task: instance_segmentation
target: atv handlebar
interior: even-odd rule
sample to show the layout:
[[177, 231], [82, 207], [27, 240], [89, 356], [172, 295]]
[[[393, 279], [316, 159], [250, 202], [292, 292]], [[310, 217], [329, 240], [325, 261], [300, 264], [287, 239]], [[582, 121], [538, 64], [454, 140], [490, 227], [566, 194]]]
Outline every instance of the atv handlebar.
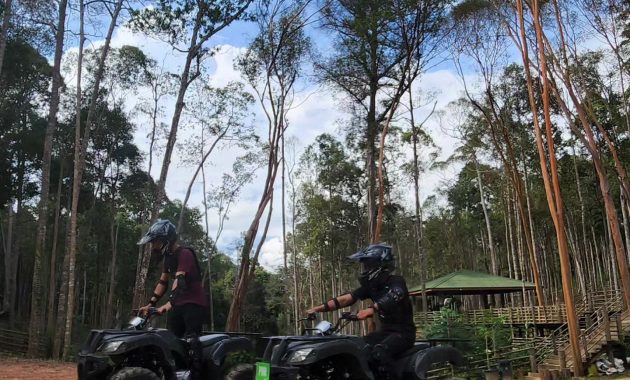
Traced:
[[147, 311], [145, 315], [142, 315], [141, 311], [140, 313], [140, 308], [134, 309], [132, 309], [132, 315], [138, 316], [141, 317], [151, 317], [155, 315], [160, 315], [158, 311], [158, 308], [154, 307], [150, 307]]
[[[351, 322], [355, 321], [359, 321], [357, 315], [350, 312], [343, 312], [332, 329], [331, 328], [330, 333], [334, 334], [334, 333], [338, 332]], [[310, 313], [304, 318], [298, 321], [303, 323], [302, 334], [303, 334], [307, 331], [316, 331], [319, 329], [313, 328], [307, 328], [305, 322], [309, 321], [311, 322], [316, 320], [316, 313]]]
[[132, 309], [132, 315], [136, 315], [123, 329], [140, 330], [145, 329], [150, 322], [156, 315], [160, 315], [157, 307], [151, 307], [147, 309], [146, 313], [143, 314], [140, 309]]

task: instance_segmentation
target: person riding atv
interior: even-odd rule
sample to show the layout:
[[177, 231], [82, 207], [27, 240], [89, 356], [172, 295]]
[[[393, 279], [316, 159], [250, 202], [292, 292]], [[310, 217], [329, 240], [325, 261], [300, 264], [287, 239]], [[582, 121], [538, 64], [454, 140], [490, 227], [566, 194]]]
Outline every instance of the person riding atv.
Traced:
[[190, 341], [193, 363], [191, 374], [192, 379], [198, 379], [201, 372], [201, 345], [198, 338], [202, 331], [203, 321], [207, 315], [208, 301], [201, 282], [202, 277], [198, 260], [192, 248], [178, 246], [176, 228], [170, 221], [158, 219], [149, 229], [146, 235], [136, 244], [143, 245], [150, 243], [152, 252], [163, 255], [163, 272], [148, 304], [140, 308], [140, 312], [144, 314], [151, 308], [155, 306], [168, 289], [169, 279], [174, 278], [169, 301], [156, 310], [160, 315], [168, 312], [167, 321], [167, 327], [176, 337], [181, 338], [185, 337]]
[[362, 320], [372, 317], [376, 314], [381, 322], [380, 329], [369, 334], [364, 337], [365, 341], [373, 347], [373, 355], [375, 360], [386, 369], [390, 379], [397, 379], [392, 359], [398, 355], [413, 347], [415, 339], [416, 328], [413, 322], [413, 311], [406, 284], [403, 277], [392, 274], [394, 267], [394, 256], [390, 245], [380, 243], [371, 245], [347, 258], [359, 263], [363, 269], [359, 279], [360, 286], [352, 292], [335, 297], [306, 311], [307, 314], [331, 311], [350, 306], [360, 300], [371, 299], [373, 304], [366, 309], [360, 310], [357, 314], [357, 319]]

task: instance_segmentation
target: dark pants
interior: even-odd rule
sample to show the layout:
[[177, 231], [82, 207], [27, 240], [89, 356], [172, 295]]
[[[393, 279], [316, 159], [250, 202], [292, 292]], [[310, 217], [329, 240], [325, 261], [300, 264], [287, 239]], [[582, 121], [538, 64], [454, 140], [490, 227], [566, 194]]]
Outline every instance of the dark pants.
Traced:
[[415, 334], [393, 329], [386, 328], [369, 334], [364, 337], [365, 341], [373, 347], [372, 355], [375, 361], [389, 373], [389, 379], [397, 379], [396, 371], [393, 358], [409, 349], [413, 347], [415, 340]]
[[206, 319], [207, 311], [206, 307], [195, 304], [185, 304], [183, 305], [175, 305], [168, 314], [167, 319], [167, 328], [175, 335], [179, 338], [185, 337], [188, 344], [189, 355], [191, 360], [191, 378], [194, 380], [199, 380], [203, 378], [202, 357], [202, 351], [201, 344], [199, 340], [202, 330], [203, 321]]
[[183, 305], [174, 305], [168, 314], [167, 319], [167, 328], [175, 335], [179, 338], [186, 336], [201, 336], [202, 326], [205, 319], [206, 321], [207, 311], [206, 307], [195, 304], [185, 304]]

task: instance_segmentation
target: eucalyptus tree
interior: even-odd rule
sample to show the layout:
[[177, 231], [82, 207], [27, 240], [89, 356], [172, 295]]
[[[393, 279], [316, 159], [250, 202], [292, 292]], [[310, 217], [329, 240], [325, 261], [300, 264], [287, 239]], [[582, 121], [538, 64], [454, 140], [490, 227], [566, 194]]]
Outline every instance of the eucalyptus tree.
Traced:
[[[29, 339], [28, 352], [30, 356], [36, 353], [36, 344], [40, 339], [41, 327], [43, 323], [41, 315], [41, 290], [42, 276], [41, 272], [48, 220], [48, 209], [50, 182], [50, 170], [53, 138], [57, 127], [57, 116], [60, 98], [60, 89], [62, 85], [61, 68], [61, 60], [63, 51], [65, 32], [67, 0], [61, 0], [58, 4], [57, 12], [58, 16], [56, 25], [53, 29], [55, 38], [55, 43], [52, 72], [52, 78], [47, 119], [47, 125], [43, 148], [40, 195], [38, 206], [38, 223], [34, 258], [33, 289], [31, 296], [31, 312], [29, 328]], [[0, 56], [0, 66], [3, 60]]]
[[[201, 74], [204, 61], [212, 52], [209, 42], [212, 37], [227, 27], [233, 22], [246, 16], [246, 11], [252, 0], [183, 0], [175, 2], [164, 0], [154, 0], [150, 6], [134, 12], [131, 24], [135, 29], [165, 39], [175, 50], [185, 54], [185, 60], [181, 72], [178, 76], [179, 84], [167, 142], [150, 219], [149, 224], [156, 220], [165, 195], [165, 186], [172, 155], [175, 146], [180, 121], [185, 105], [185, 97], [189, 87]], [[146, 278], [150, 261], [150, 250], [147, 248], [140, 254], [133, 300], [133, 305], [140, 305], [144, 299]]]
[[[63, 278], [57, 318], [58, 334], [55, 340], [56, 356], [61, 357], [67, 358], [70, 354], [72, 329], [74, 318], [75, 296], [75, 270], [77, 246], [77, 229], [79, 196], [86, 160], [86, 156], [94, 121], [96, 117], [96, 109], [100, 94], [101, 86], [106, 67], [106, 63], [110, 49], [111, 39], [123, 6], [123, 0], [118, 0], [113, 4], [102, 4], [111, 16], [103, 47], [100, 49], [99, 56], [90, 87], [89, 105], [83, 130], [81, 126], [83, 98], [81, 81], [83, 74], [82, 68], [83, 60], [84, 26], [86, 6], [82, 0], [79, 5], [81, 14], [80, 26], [80, 43], [77, 76], [76, 101], [75, 150], [73, 174], [72, 201], [70, 219], [68, 230], [68, 248], [64, 257]], [[59, 349], [61, 341], [60, 331], [64, 331], [63, 344], [63, 353], [59, 356]]]
[[188, 103], [190, 107], [189, 114], [191, 124], [200, 131], [200, 135], [193, 135], [184, 145], [187, 152], [193, 151], [200, 152], [199, 156], [193, 156], [192, 160], [196, 167], [187, 188], [179, 218], [178, 227], [178, 232], [181, 232], [181, 225], [184, 215], [184, 211], [190, 197], [192, 189], [197, 177], [211, 155], [216, 150], [237, 149], [250, 150], [252, 144], [256, 143], [258, 138], [254, 133], [252, 126], [247, 119], [249, 108], [254, 101], [253, 95], [245, 91], [243, 83], [233, 82], [222, 88], [211, 87], [206, 79], [196, 88]]
[[0, 207], [7, 210], [7, 233], [2, 235], [2, 246], [4, 253], [4, 285], [3, 300], [0, 313], [9, 317], [12, 326], [17, 319], [16, 310], [18, 270], [21, 249], [19, 245], [24, 239], [18, 239], [19, 235], [10, 233], [19, 231], [13, 226], [26, 225], [24, 207], [37, 193], [37, 183], [34, 181], [41, 168], [42, 160], [41, 143], [46, 129], [46, 121], [39, 111], [39, 105], [46, 97], [52, 70], [46, 59], [26, 41], [18, 39], [8, 42], [6, 52], [7, 61], [0, 76], [0, 81], [4, 83], [3, 91], [0, 95], [0, 143], [3, 147], [0, 157], [0, 175], [3, 179], [0, 184]]
[[209, 304], [211, 305], [210, 318], [211, 329], [214, 330], [215, 326], [216, 313], [214, 300], [213, 277], [213, 269], [211, 265], [213, 259], [219, 253], [217, 245], [222, 235], [225, 226], [233, 207], [239, 199], [241, 193], [245, 185], [250, 184], [256, 173], [264, 164], [264, 151], [250, 151], [236, 159], [233, 164], [231, 172], [222, 173], [221, 183], [217, 185], [211, 186], [209, 191], [205, 191], [204, 200], [206, 227], [206, 233], [209, 234], [208, 219], [208, 214], [210, 210], [216, 211], [217, 222], [217, 227], [213, 237], [214, 245], [209, 251], [208, 258], [208, 282]]
[[[0, 26], [0, 75], [2, 71], [7, 41], [8, 31], [10, 24], [11, 15], [12, 7], [12, 0], [5, 0], [3, 5], [2, 3], [0, 9], [2, 12], [2, 23]], [[2, 84], [0, 81], [0, 88], [2, 88]]]
[[[490, 141], [505, 168], [517, 196], [520, 221], [520, 225], [524, 233], [531, 268], [536, 289], [536, 298], [539, 305], [545, 305], [545, 299], [540, 280], [540, 271], [528, 208], [528, 200], [519, 157], [515, 147], [513, 127], [515, 123], [510, 114], [503, 110], [512, 106], [510, 102], [502, 103], [496, 92], [500, 85], [497, 75], [508, 60], [509, 36], [502, 21], [492, 3], [470, 0], [458, 4], [451, 13], [452, 21], [455, 25], [452, 48], [457, 70], [464, 81], [466, 97], [484, 118]], [[469, 58], [480, 78], [482, 89], [479, 98], [472, 94], [466, 81], [462, 61], [464, 57]]]
[[[603, 122], [594, 112], [593, 104], [588, 92], [584, 76], [580, 77], [581, 69], [578, 63], [580, 53], [577, 48], [573, 31], [567, 30], [573, 27], [571, 23], [574, 19], [572, 11], [556, 1], [546, 4], [534, 3], [525, 5], [519, 2], [516, 11], [507, 9], [518, 16], [518, 28], [512, 27], [509, 31], [514, 38], [516, 45], [522, 53], [524, 65], [530, 66], [539, 71], [544, 81], [543, 101], [546, 96], [553, 97], [553, 102], [549, 101], [550, 105], [556, 103], [562, 112], [570, 129], [591, 155], [598, 178], [614, 249], [619, 274], [626, 304], [630, 304], [630, 277], [624, 244], [614, 200], [610, 191], [610, 184], [603, 161], [603, 157], [598, 145], [598, 138], [603, 140], [612, 157], [616, 174], [626, 199], [630, 198], [630, 182], [625, 168], [618, 154], [618, 150], [609, 133], [603, 126]], [[527, 54], [527, 43], [545, 51], [548, 56], [538, 56], [538, 61]], [[536, 41], [531, 43], [531, 37], [523, 30], [534, 27]], [[541, 18], [545, 18], [545, 24], [543, 29]], [[528, 83], [531, 93], [534, 86]], [[534, 103], [531, 110], [535, 113]], [[545, 123], [549, 122], [545, 114]], [[504, 18], [513, 17], [509, 15]]]
[[346, 96], [360, 118], [364, 127], [360, 145], [365, 152], [368, 182], [367, 191], [368, 219], [368, 240], [377, 239], [377, 216], [378, 212], [377, 195], [377, 159], [382, 163], [377, 146], [377, 140], [382, 129], [385, 129], [379, 145], [384, 145], [387, 126], [397, 108], [401, 98], [414, 80], [420, 74], [435, 51], [435, 40], [441, 29], [445, 12], [449, 5], [449, 1], [384, 1], [370, 0], [357, 2], [329, 1], [323, 9], [323, 26], [334, 33], [336, 46], [335, 53], [317, 62], [317, 69], [321, 80], [332, 85]]
[[[303, 13], [310, 2], [292, 2], [281, 0], [260, 5], [256, 12], [259, 33], [253, 40], [245, 54], [238, 59], [236, 65], [252, 88], [265, 116], [267, 127], [265, 147], [268, 156], [265, 180], [260, 200], [252, 220], [245, 234], [244, 242], [240, 254], [240, 261], [237, 281], [227, 323], [227, 330], [236, 331], [239, 326], [240, 314], [249, 284], [254, 279], [262, 246], [265, 241], [273, 209], [273, 199], [276, 177], [282, 160], [281, 151], [281, 143], [288, 125], [287, 116], [294, 104], [296, 83], [302, 74], [304, 61], [310, 48], [310, 41], [304, 31], [304, 22], [310, 18]], [[266, 211], [267, 215], [261, 236], [257, 236], [261, 220]], [[260, 241], [254, 250], [254, 244], [256, 240]]]
[[[574, 358], [581, 358], [581, 349], [579, 339], [579, 327], [574, 303], [572, 286], [571, 263], [569, 258], [564, 203], [560, 187], [555, 143], [552, 128], [553, 128], [551, 106], [551, 82], [549, 73], [547, 69], [547, 60], [539, 2], [535, 0], [529, 5], [530, 19], [535, 31], [535, 46], [538, 53], [537, 61], [542, 81], [542, 109], [544, 124], [539, 120], [540, 110], [536, 95], [539, 88], [534, 84], [529, 53], [529, 41], [526, 34], [526, 17], [525, 8], [522, 0], [516, 0], [516, 14], [518, 21], [519, 39], [517, 43], [521, 54], [527, 80], [528, 97], [533, 117], [534, 129], [541, 170], [548, 206], [554, 225], [560, 260], [563, 294], [567, 312], [568, 329], [570, 340], [570, 344]], [[575, 360], [573, 368], [576, 375], [582, 375], [581, 360]], [[543, 126], [545, 134], [545, 139], [543, 139]]]

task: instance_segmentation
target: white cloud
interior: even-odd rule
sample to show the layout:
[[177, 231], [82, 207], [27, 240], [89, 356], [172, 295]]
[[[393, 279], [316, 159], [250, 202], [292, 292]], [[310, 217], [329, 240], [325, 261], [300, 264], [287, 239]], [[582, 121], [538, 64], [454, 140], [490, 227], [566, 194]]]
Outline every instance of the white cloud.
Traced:
[[273, 237], [266, 240], [261, 249], [260, 264], [266, 269], [272, 271], [276, 271], [284, 265], [283, 248], [282, 236], [278, 237]]
[[[321, 132], [336, 135], [337, 121], [349, 116], [342, 106], [343, 102], [330, 91], [306, 84], [297, 94], [288, 118], [289, 124], [288, 135], [298, 137], [300, 147], [308, 146]], [[252, 183], [243, 188], [240, 200], [233, 206], [218, 243], [220, 248], [228, 250], [249, 226], [258, 205], [265, 178], [263, 168]], [[179, 73], [185, 54], [173, 50], [168, 44], [133, 32], [125, 27], [117, 29], [112, 41], [112, 46], [134, 45], [139, 47], [168, 71]], [[226, 39], [221, 39], [221, 43], [208, 63], [211, 70], [210, 83], [214, 86], [223, 86], [229, 82], [242, 79], [240, 73], [234, 69], [234, 59], [246, 49], [230, 45]], [[274, 212], [266, 239], [261, 252], [260, 262], [266, 269], [273, 270], [282, 264], [282, 232], [280, 183], [275, 188]], [[448, 70], [439, 70], [424, 75], [419, 86], [423, 92], [438, 91], [438, 109], [461, 95], [462, 85], [458, 77]], [[173, 155], [166, 186], [166, 192], [171, 199], [183, 199], [195, 168], [184, 163], [183, 159], [192, 153], [177, 148]], [[212, 155], [206, 170], [207, 185], [218, 184], [223, 173], [229, 171], [233, 162], [240, 152], [235, 149], [225, 149]], [[443, 150], [443, 158], [451, 154], [456, 142], [442, 132], [436, 120], [432, 119], [426, 125], [436, 142]], [[445, 177], [450, 178], [453, 173], [429, 173], [422, 178], [422, 190], [423, 198], [431, 194]], [[148, 152], [147, 121], [136, 114], [138, 129], [135, 136], [135, 142], [144, 153]], [[203, 198], [201, 175], [193, 186], [188, 205], [192, 207], [201, 207]], [[256, 129], [261, 136], [266, 136], [266, 124], [259, 106], [255, 105]], [[165, 114], [161, 121], [170, 125], [175, 100], [170, 97], [164, 105]], [[219, 219], [211, 211], [209, 215], [210, 236], [214, 238]], [[195, 132], [181, 125], [177, 143], [182, 143]], [[162, 161], [162, 155], [154, 155], [153, 177], [157, 179]], [[140, 90], [139, 94], [128, 99], [127, 104], [130, 110], [137, 103], [140, 96], [149, 94], [146, 90]], [[425, 119], [427, 110], [420, 110], [416, 116], [419, 120]]]

